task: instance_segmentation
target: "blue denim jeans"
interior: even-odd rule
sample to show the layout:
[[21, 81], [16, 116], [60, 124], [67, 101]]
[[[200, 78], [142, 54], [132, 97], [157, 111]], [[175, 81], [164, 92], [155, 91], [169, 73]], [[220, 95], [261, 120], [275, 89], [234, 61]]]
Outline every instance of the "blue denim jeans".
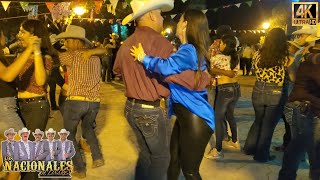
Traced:
[[14, 128], [16, 132], [17, 131], [23, 128], [24, 126], [23, 122], [19, 116], [17, 110], [18, 112], [17, 102], [15, 97], [7, 97], [5, 98], [0, 98], [0, 132], [2, 133], [10, 128]]
[[[308, 147], [312, 146], [312, 140], [313, 118], [314, 118], [312, 114], [301, 111], [304, 107], [304, 103], [296, 101], [294, 102], [290, 102], [286, 104], [284, 112], [287, 120], [291, 127], [292, 139], [288, 145], [284, 153], [282, 167], [279, 173], [278, 180], [292, 180], [296, 179], [297, 174], [296, 173], [299, 167], [300, 162], [306, 152], [308, 152], [310, 158], [312, 156], [311, 152]], [[314, 161], [310, 159], [310, 162], [314, 162]]]
[[274, 130], [282, 115], [283, 110], [287, 97], [287, 93], [283, 87], [273, 83], [258, 82], [257, 80], [253, 89], [252, 97], [252, 101], [255, 112], [255, 120], [250, 129], [243, 149], [246, 154], [250, 155], [254, 155], [254, 160], [261, 162], [265, 162], [269, 160], [270, 156], [270, 147]]
[[320, 178], [320, 117], [316, 116], [317, 117], [313, 117], [312, 124], [312, 128], [311, 145], [308, 149], [309, 154], [310, 170], [309, 176], [310, 174], [310, 179], [315, 180], [319, 180]]
[[159, 107], [150, 108], [145, 108], [140, 104], [128, 101], [127, 100], [124, 111], [125, 116], [132, 129], [136, 136], [139, 150], [139, 155], [136, 167], [135, 178], [137, 180], [165, 180], [170, 159], [169, 146], [169, 140], [171, 133], [170, 123], [167, 117], [167, 114], [165, 110]]
[[80, 121], [82, 121], [81, 123], [82, 133], [90, 146], [91, 154], [93, 160], [98, 160], [103, 158], [99, 142], [95, 133], [92, 125], [95, 120], [100, 108], [100, 103], [98, 102], [76, 101], [72, 100], [66, 100], [63, 105], [63, 114], [64, 126], [66, 130], [70, 132], [68, 139], [73, 141], [74, 146], [76, 153], [72, 159], [76, 171], [85, 171], [85, 164], [80, 153], [79, 143], [76, 140], [76, 135], [77, 127]]
[[211, 85], [206, 88], [207, 89], [208, 99], [209, 104], [213, 107], [211, 108], [214, 108], [216, 93], [216, 86]]
[[237, 134], [237, 126], [234, 117], [234, 110], [236, 103], [241, 95], [240, 89], [240, 85], [237, 83], [230, 83], [226, 84], [222, 84], [217, 86], [217, 92], [215, 104], [215, 110], [216, 138], [216, 147], [218, 151], [222, 151], [222, 142], [224, 137], [224, 133], [226, 128], [224, 122], [226, 120], [228, 121], [232, 135], [232, 141], [235, 142], [238, 140]]

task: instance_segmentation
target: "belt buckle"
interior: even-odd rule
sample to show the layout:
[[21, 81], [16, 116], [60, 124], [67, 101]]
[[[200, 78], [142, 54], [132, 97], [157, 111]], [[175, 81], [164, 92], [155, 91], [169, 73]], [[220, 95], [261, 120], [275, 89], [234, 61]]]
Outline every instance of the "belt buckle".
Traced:
[[168, 106], [166, 106], [166, 101], [163, 97], [160, 101], [160, 108], [164, 109]]
[[141, 104], [141, 107], [144, 108], [148, 109], [155, 108], [154, 106], [143, 104]]

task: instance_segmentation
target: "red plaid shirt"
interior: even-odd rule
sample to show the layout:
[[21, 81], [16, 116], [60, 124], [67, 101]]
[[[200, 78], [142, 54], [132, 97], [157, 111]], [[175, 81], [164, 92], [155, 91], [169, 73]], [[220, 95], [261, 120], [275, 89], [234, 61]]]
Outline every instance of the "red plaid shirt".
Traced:
[[101, 65], [99, 57], [95, 56], [91, 56], [89, 60], [82, 60], [81, 57], [82, 54], [85, 49], [81, 50], [78, 50], [70, 52], [65, 52], [60, 54], [59, 57], [62, 65], [66, 65], [68, 74], [68, 82], [69, 88], [66, 96], [81, 96], [91, 98], [99, 98], [100, 96], [99, 92], [100, 88]]

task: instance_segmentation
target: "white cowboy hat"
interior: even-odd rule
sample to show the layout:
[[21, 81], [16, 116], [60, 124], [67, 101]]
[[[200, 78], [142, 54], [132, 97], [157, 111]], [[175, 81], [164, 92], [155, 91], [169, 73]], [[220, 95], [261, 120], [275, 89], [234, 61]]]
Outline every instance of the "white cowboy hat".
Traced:
[[309, 35], [316, 33], [316, 28], [314, 26], [304, 25], [306, 26], [302, 26], [302, 28], [298, 30], [293, 32], [292, 35], [307, 34], [311, 34]]
[[60, 41], [56, 38], [58, 36], [55, 34], [51, 34], [49, 38], [50, 38], [50, 41], [53, 46], [56, 42]]
[[8, 130], [5, 130], [4, 135], [6, 136], [10, 133], [11, 133], [15, 135], [16, 135], [16, 133], [13, 128], [9, 128]]
[[27, 132], [29, 134], [30, 134], [30, 130], [29, 130], [25, 127], [23, 128], [22, 129], [18, 131], [18, 133], [21, 137], [21, 134]]
[[60, 39], [73, 38], [82, 40], [87, 44], [91, 46], [93, 46], [93, 45], [85, 36], [86, 33], [84, 28], [83, 28], [79, 26], [73, 25], [69, 25], [66, 29], [66, 31], [61, 33], [58, 35], [56, 37], [57, 40]]
[[133, 11], [134, 12], [130, 14], [123, 19], [122, 24], [123, 25], [125, 25], [130, 22], [141, 16], [146, 13], [153, 10], [159, 9], [163, 12], [167, 12], [173, 9], [174, 5], [174, 1], [172, 0], [132, 0], [130, 4]]
[[58, 132], [59, 135], [65, 133], [63, 134], [67, 134], [67, 136], [71, 133], [65, 129], [61, 129], [60, 132]]
[[43, 137], [44, 133], [44, 132], [39, 129], [36, 129], [35, 132], [32, 133], [34, 137], [35, 136], [38, 134], [41, 134]]
[[315, 33], [311, 35], [306, 38], [306, 41], [309, 42], [315, 41], [320, 39], [320, 24], [319, 22], [316, 26], [316, 32]]
[[48, 136], [48, 133], [53, 133], [55, 137], [56, 131], [53, 130], [53, 128], [50, 128], [46, 131], [45, 132], [46, 136]]

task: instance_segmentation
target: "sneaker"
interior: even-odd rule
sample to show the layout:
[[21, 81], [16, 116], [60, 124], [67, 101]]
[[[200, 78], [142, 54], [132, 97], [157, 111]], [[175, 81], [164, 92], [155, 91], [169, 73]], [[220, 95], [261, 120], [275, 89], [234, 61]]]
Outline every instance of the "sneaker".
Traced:
[[240, 141], [232, 142], [234, 141], [229, 141], [227, 145], [238, 150], [241, 150], [241, 146], [239, 142]]
[[94, 160], [92, 166], [92, 168], [95, 168], [100, 167], [104, 165], [104, 160], [102, 159], [97, 159], [99, 160]]
[[76, 178], [82, 179], [86, 177], [86, 172], [84, 171], [75, 171], [75, 169], [72, 173], [73, 178], [74, 177], [78, 177]]
[[224, 158], [224, 154], [223, 151], [218, 152], [216, 148], [214, 148], [206, 154], [204, 156], [205, 158], [210, 159], [215, 159], [217, 160], [222, 159]]
[[91, 152], [89, 144], [85, 141], [87, 140], [81, 138], [79, 143], [82, 150], [83, 148], [84, 152]]

